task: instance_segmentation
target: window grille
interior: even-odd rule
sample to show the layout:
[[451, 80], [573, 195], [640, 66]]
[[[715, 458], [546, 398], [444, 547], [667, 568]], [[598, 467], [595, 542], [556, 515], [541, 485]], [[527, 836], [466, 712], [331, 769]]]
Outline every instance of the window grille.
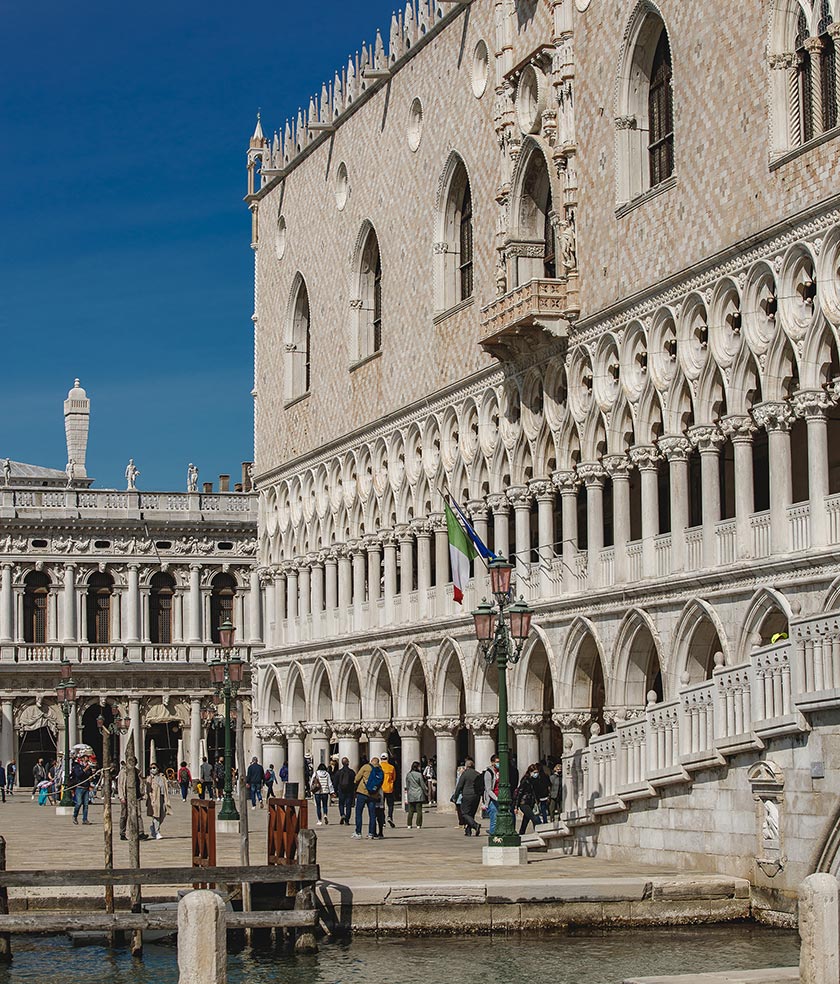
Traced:
[[654, 56], [651, 72], [648, 101], [650, 186], [655, 187], [673, 174], [674, 162], [673, 103], [671, 55], [667, 33], [662, 29]]
[[24, 642], [35, 644], [45, 644], [47, 640], [49, 581], [48, 576], [40, 572], [32, 572], [26, 579], [24, 595]]
[[471, 190], [468, 181], [465, 186], [460, 213], [460, 300], [465, 300], [473, 295], [473, 236]]
[[382, 340], [381, 336], [382, 322], [382, 305], [381, 286], [382, 272], [381, 257], [378, 246], [378, 242], [374, 235], [374, 243], [376, 251], [373, 285], [373, 352], [381, 350]]

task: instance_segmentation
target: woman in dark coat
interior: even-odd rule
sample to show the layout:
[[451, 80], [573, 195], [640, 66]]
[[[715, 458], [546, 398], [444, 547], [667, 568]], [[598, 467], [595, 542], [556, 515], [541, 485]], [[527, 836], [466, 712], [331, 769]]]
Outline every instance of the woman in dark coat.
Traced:
[[528, 769], [519, 784], [516, 795], [514, 805], [515, 809], [519, 809], [523, 815], [519, 831], [520, 835], [525, 834], [529, 821], [536, 828], [538, 817], [535, 811], [539, 798], [538, 778], [540, 769], [538, 764], [532, 764]]

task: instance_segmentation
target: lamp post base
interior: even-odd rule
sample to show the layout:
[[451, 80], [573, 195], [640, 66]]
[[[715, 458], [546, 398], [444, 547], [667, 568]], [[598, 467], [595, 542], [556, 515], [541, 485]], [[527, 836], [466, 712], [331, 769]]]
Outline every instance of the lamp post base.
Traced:
[[217, 818], [216, 823], [216, 829], [217, 833], [240, 833], [240, 822], [238, 818], [234, 820]]
[[67, 806], [63, 805], [57, 805], [55, 811], [57, 816], [68, 816], [73, 814], [74, 810], [74, 806], [72, 805]]
[[528, 864], [528, 851], [526, 846], [485, 846], [482, 850], [482, 864], [489, 866], [519, 866]]

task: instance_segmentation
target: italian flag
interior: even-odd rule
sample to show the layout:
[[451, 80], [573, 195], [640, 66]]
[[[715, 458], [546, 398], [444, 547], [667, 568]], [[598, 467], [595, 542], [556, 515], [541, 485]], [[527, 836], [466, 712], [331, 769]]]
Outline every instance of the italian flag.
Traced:
[[454, 601], [461, 605], [463, 601], [463, 590], [470, 576], [470, 563], [478, 554], [463, 527], [448, 504], [444, 501], [444, 506], [447, 525], [451, 568], [454, 594]]

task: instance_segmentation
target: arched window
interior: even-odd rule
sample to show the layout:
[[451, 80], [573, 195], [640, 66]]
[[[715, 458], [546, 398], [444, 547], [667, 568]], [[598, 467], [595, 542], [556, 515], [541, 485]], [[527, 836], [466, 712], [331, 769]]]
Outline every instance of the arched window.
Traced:
[[[234, 622], [234, 601], [236, 590], [236, 582], [232, 575], [220, 573], [213, 578], [211, 589], [211, 636], [212, 642], [217, 644], [221, 641], [219, 635], [219, 626], [227, 620]], [[239, 626], [240, 631], [243, 626]]]
[[87, 634], [89, 643], [95, 645], [109, 644], [111, 640], [111, 600], [113, 592], [113, 579], [108, 573], [96, 572], [91, 575], [88, 583], [87, 600]]
[[552, 279], [557, 277], [557, 250], [555, 228], [557, 217], [554, 210], [550, 171], [544, 154], [538, 144], [530, 142], [520, 156], [519, 173], [515, 185], [512, 211], [514, 216], [510, 242], [507, 249], [509, 260], [508, 281], [513, 288], [535, 279]]
[[366, 223], [358, 239], [351, 296], [352, 326], [352, 341], [351, 359], [354, 364], [368, 358], [382, 349], [382, 264], [377, 234], [370, 224]]
[[173, 642], [173, 603], [175, 588], [174, 578], [170, 574], [163, 572], [157, 572], [151, 579], [149, 602], [149, 622], [150, 640], [153, 644], [168, 645]]
[[452, 152], [446, 166], [441, 184], [441, 191], [438, 207], [438, 241], [435, 245], [435, 259], [436, 311], [441, 313], [473, 296], [474, 288], [474, 252], [473, 203], [470, 182], [463, 160], [456, 154]]
[[674, 138], [674, 99], [671, 46], [666, 28], [660, 16], [651, 4], [642, 4], [628, 29], [620, 71], [616, 117], [618, 202], [628, 202], [664, 182], [673, 174], [675, 165]]
[[285, 379], [286, 401], [294, 400], [308, 393], [310, 388], [311, 355], [310, 305], [306, 284], [302, 276], [298, 274], [292, 294], [292, 300], [288, 316], [285, 347], [287, 356]]
[[48, 576], [42, 572], [32, 571], [25, 576], [24, 599], [24, 642], [35, 644], [43, 644], [47, 643], [48, 625], [48, 606], [50, 582]]
[[824, 131], [832, 129], [838, 125], [838, 89], [840, 85], [838, 78], [835, 40], [830, 28], [833, 22], [829, 0], [821, 0], [820, 19], [817, 26], [818, 36], [821, 43], [819, 56], [820, 65], [822, 127]]
[[797, 24], [797, 33], [795, 45], [795, 51], [797, 62], [797, 92], [799, 104], [798, 111], [800, 129], [799, 136], [799, 142], [806, 142], [812, 138], [814, 134], [812, 104], [813, 106], [813, 67], [810, 53], [807, 46], [810, 34], [805, 13], [800, 9]]

